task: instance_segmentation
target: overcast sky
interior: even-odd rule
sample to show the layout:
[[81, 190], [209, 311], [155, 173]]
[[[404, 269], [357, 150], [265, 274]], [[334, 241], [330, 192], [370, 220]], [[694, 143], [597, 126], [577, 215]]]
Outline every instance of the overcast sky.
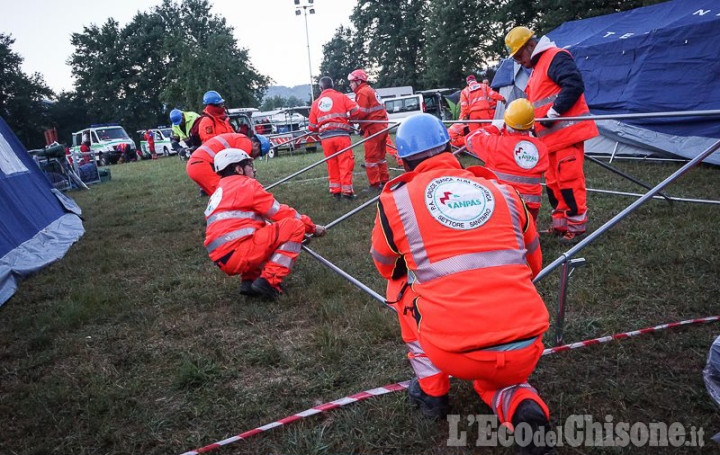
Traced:
[[[0, 32], [11, 34], [16, 40], [12, 49], [24, 58], [23, 70], [28, 73], [40, 72], [50, 87], [56, 91], [72, 89], [73, 81], [70, 66], [65, 63], [73, 51], [70, 41], [71, 32], [82, 32], [82, 27], [92, 23], [100, 25], [112, 16], [122, 25], [127, 24], [138, 10], [145, 11], [162, 0], [0, 0]], [[224, 16], [232, 27], [239, 45], [249, 49], [251, 61], [260, 72], [271, 77], [276, 85], [293, 86], [310, 82], [303, 16], [295, 16], [294, 0], [211, 0], [214, 13]], [[322, 45], [329, 40], [337, 27], [349, 24], [349, 17], [356, 0], [314, 0], [316, 15], [308, 15], [308, 21], [313, 74], [317, 74], [322, 55]], [[304, 5], [309, 0], [300, 0]]]

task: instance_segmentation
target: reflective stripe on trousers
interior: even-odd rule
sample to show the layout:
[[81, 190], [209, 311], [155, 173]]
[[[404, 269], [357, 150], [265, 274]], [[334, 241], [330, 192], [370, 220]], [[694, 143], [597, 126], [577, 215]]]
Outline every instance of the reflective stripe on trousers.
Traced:
[[420, 345], [417, 341], [406, 342], [409, 352], [408, 356], [412, 367], [418, 379], [422, 379], [442, 372], [440, 371], [429, 359]]
[[542, 177], [537, 177], [519, 176], [505, 173], [494, 170], [493, 169], [493, 173], [500, 179], [504, 181], [512, 183], [527, 184], [540, 184], [544, 181]]
[[294, 253], [298, 253], [301, 251], [302, 245], [301, 243], [295, 242], [288, 242], [281, 244], [276, 251], [284, 251]]
[[536, 389], [526, 382], [521, 384], [517, 384], [506, 387], [496, 392], [492, 399], [492, 407], [494, 411], [503, 417], [503, 420], [510, 421], [512, 417], [507, 415], [513, 397], [518, 390], [523, 388], [530, 389], [535, 394], [537, 394]]
[[283, 255], [279, 253], [275, 253], [270, 257], [269, 261], [281, 266], [291, 269], [293, 265], [294, 261], [293, 259], [287, 256]]
[[541, 203], [543, 198], [539, 195], [524, 194], [522, 193], [520, 194], [524, 202], [532, 202]]
[[246, 228], [232, 231], [217, 238], [207, 245], [206, 250], [211, 254], [214, 250], [223, 245], [234, 240], [247, 236], [251, 235], [257, 230], [254, 228]]
[[418, 223], [412, 205], [408, 190], [407, 184], [392, 193], [403, 225], [413, 259], [417, 267], [415, 274], [419, 282], [426, 282], [447, 275], [477, 269], [506, 265], [525, 265], [526, 251], [520, 226], [520, 215], [512, 197], [507, 189], [501, 185], [496, 185], [504, 197], [509, 209], [518, 245], [518, 249], [501, 250], [470, 253], [447, 258], [433, 263], [429, 259], [419, 229]]
[[254, 212], [244, 211], [227, 211], [217, 213], [207, 218], [206, 225], [208, 226], [214, 222], [223, 220], [232, 219], [249, 219], [257, 221], [265, 221], [261, 216]]

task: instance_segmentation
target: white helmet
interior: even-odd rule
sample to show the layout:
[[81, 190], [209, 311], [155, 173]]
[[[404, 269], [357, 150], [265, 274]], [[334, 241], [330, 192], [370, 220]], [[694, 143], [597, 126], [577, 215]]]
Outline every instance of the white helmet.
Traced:
[[234, 148], [228, 148], [221, 151], [216, 155], [214, 159], [214, 163], [215, 171], [218, 172], [222, 171], [230, 165], [253, 159], [248, 153], [240, 149]]

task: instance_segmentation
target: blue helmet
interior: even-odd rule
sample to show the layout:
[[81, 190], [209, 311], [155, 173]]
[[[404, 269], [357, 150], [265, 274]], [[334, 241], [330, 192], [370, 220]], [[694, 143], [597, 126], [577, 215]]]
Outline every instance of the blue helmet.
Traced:
[[224, 99], [220, 96], [218, 92], [214, 91], [208, 91], [204, 94], [203, 99], [203, 104], [207, 105], [210, 104], [220, 104], [224, 103]]
[[178, 109], [173, 109], [170, 113], [169, 118], [173, 125], [180, 125], [182, 121], [183, 117], [182, 111]]
[[255, 134], [254, 136], [260, 144], [261, 148], [261, 156], [265, 156], [267, 154], [271, 147], [270, 141], [266, 138], [266, 136], [259, 134]]
[[450, 140], [449, 134], [443, 123], [436, 117], [430, 114], [417, 114], [406, 119], [400, 126], [397, 131], [396, 142], [399, 158], [404, 158], [419, 154], [446, 145]]

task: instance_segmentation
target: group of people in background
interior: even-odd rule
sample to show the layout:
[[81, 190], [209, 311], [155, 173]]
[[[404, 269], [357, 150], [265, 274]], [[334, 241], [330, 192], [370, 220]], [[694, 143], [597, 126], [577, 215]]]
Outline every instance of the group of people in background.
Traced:
[[[496, 103], [507, 101], [487, 85], [469, 76], [461, 97], [461, 122], [448, 128], [436, 117], [423, 113], [404, 119], [396, 134], [397, 156], [406, 172], [390, 180], [386, 158], [388, 117], [381, 99], [369, 84], [367, 74], [361, 68], [347, 75], [356, 100], [336, 91], [330, 77], [319, 78], [321, 92], [309, 111], [309, 130], [320, 135], [329, 173], [329, 194], [335, 199], [355, 199], [352, 177], [354, 162], [350, 135], [357, 123], [366, 139], [364, 163], [370, 191], [379, 193], [370, 254], [380, 274], [387, 280], [386, 299], [396, 309], [414, 377], [407, 394], [427, 418], [443, 418], [449, 410], [449, 376], [472, 381], [476, 392], [507, 428], [517, 430], [522, 425], [534, 433], [549, 426], [549, 407], [527, 381], [543, 351], [542, 337], [549, 327], [548, 312], [532, 281], [542, 268], [542, 254], [536, 225], [541, 205], [543, 176], [552, 209], [552, 225], [541, 232], [559, 237], [563, 242], [576, 242], [586, 231], [587, 209], [583, 169], [584, 141], [598, 135], [594, 121], [578, 118], [589, 115], [582, 78], [568, 50], [558, 48], [546, 36], [538, 40], [527, 27], [515, 27], [504, 38], [509, 52], [518, 64], [533, 69], [524, 98], [514, 100], [505, 107], [503, 125], [491, 125]], [[224, 113], [224, 100], [215, 92], [205, 93], [206, 107], [202, 115], [174, 110], [170, 115], [177, 138], [197, 146], [187, 165], [188, 174], [210, 197], [205, 213], [207, 225], [205, 245], [210, 258], [227, 274], [241, 276], [240, 294], [275, 299], [285, 292], [281, 284], [293, 266], [306, 236], [323, 236], [327, 230], [293, 208], [281, 204], [256, 181], [253, 160], [262, 153], [261, 141], [233, 130]], [[483, 161], [485, 166], [463, 167], [454, 155], [463, 147]], [[535, 439], [521, 449], [521, 453], [545, 453], [551, 449]]]

